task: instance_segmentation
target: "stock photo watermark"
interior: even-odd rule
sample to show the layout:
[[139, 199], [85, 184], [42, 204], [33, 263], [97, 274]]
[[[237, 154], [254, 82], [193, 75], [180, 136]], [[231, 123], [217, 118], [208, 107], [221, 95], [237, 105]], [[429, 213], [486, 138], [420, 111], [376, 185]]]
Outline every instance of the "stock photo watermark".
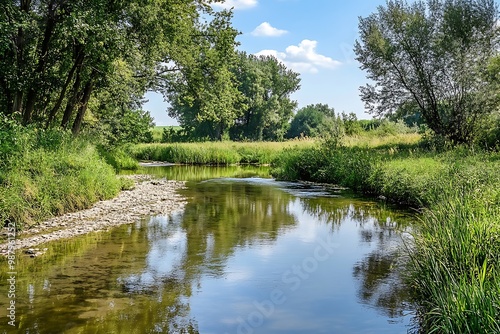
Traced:
[[[313, 252], [310, 256], [305, 257], [300, 264], [295, 264], [281, 274], [281, 281], [287, 288], [275, 288], [269, 293], [269, 297], [261, 301], [254, 301], [253, 306], [254, 310], [245, 317], [238, 317], [238, 325], [236, 329], [236, 334], [253, 334], [255, 329], [263, 325], [266, 319], [272, 317], [278, 307], [286, 302], [288, 294], [298, 290], [301, 286], [303, 282], [307, 280], [318, 269], [320, 264], [328, 260], [333, 255], [335, 251], [340, 245], [334, 242], [333, 237], [329, 235], [326, 239], [322, 239], [318, 240]], [[229, 334], [227, 331], [225, 334]]]
[[16, 281], [17, 277], [16, 264], [16, 256], [15, 252], [16, 238], [16, 228], [15, 223], [9, 222], [7, 228], [7, 284], [7, 296], [8, 300], [7, 311], [7, 322], [9, 326], [16, 327]]

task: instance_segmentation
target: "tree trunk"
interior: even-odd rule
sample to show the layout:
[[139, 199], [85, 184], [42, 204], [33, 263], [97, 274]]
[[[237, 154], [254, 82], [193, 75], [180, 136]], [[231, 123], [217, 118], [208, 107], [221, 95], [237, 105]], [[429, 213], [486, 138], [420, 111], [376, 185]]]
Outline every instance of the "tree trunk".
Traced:
[[[23, 75], [22, 71], [25, 66], [24, 52], [25, 38], [25, 33], [22, 27], [19, 27], [15, 41], [15, 47], [13, 51], [15, 55], [15, 59], [18, 79], [22, 77]], [[12, 113], [17, 112], [22, 112], [23, 106], [23, 101], [24, 95], [23, 91], [19, 90], [15, 92], [15, 93], [11, 111]], [[29, 13], [31, 5], [31, 0], [21, 0], [19, 8], [22, 12]]]
[[72, 79], [77, 68], [81, 67], [83, 62], [84, 56], [83, 47], [80, 43], [76, 48], [76, 57], [75, 62], [68, 74], [65, 82], [58, 99], [53, 107], [50, 112], [46, 122], [46, 127], [48, 128], [54, 120], [57, 113], [61, 107], [63, 101], [66, 94], [67, 89]]
[[72, 94], [67, 103], [66, 106], [61, 124], [62, 129], [67, 129], [67, 127], [72, 116], [75, 106], [79, 99], [80, 93], [81, 77], [80, 73], [81, 71], [81, 66], [77, 68], [77, 74], [74, 83], [73, 82]]
[[[42, 42], [40, 54], [38, 60], [37, 66], [34, 72], [35, 76], [41, 74], [45, 71], [46, 59], [50, 43], [56, 23], [55, 11], [54, 6], [54, 0], [49, 3], [48, 9], [46, 26], [45, 27], [44, 38]], [[23, 114], [23, 122], [26, 124], [31, 122], [32, 117], [37, 97], [37, 92], [38, 90], [34, 88], [35, 83], [32, 83], [28, 91], [26, 99], [26, 103], [25, 108]]]
[[75, 119], [72, 127], [72, 131], [73, 135], [77, 135], [80, 131], [82, 122], [84, 117], [93, 88], [92, 77], [93, 77], [95, 73], [93, 72], [90, 79], [89, 80], [85, 86], [82, 98], [79, 105], [79, 109], [77, 115]]
[[5, 114], [8, 115], [12, 114], [13, 112], [13, 106], [14, 102], [13, 100], [11, 91], [9, 90], [5, 81], [6, 80], [0, 80], [0, 84], [2, 88], [3, 93], [5, 97], [6, 103], [6, 107]]

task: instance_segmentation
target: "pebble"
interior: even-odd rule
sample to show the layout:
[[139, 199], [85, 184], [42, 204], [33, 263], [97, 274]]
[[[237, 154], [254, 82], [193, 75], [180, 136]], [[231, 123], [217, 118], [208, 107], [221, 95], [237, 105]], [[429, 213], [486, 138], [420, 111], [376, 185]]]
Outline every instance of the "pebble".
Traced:
[[[76, 236], [92, 232], [106, 230], [114, 226], [136, 222], [148, 215], [164, 215], [182, 209], [187, 200], [175, 191], [185, 187], [185, 182], [162, 179], [154, 179], [147, 175], [133, 175], [128, 177], [134, 180], [136, 186], [131, 190], [123, 191], [114, 199], [98, 202], [91, 208], [74, 213], [70, 213], [50, 219], [18, 234], [16, 242], [15, 249], [26, 249], [25, 253], [32, 257], [41, 256], [47, 249], [34, 248], [43, 243]], [[7, 255], [7, 244], [4, 240], [0, 245], [0, 254]], [[6, 234], [3, 230], [1, 233]]]

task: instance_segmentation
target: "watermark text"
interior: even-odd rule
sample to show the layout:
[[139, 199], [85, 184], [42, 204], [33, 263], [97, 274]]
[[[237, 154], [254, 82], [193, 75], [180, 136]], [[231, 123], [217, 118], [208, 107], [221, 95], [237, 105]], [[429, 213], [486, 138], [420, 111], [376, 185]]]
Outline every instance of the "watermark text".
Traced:
[[16, 267], [16, 256], [15, 252], [16, 238], [16, 228], [15, 223], [8, 222], [7, 231], [7, 267], [8, 265], [7, 278], [8, 287], [7, 296], [9, 301], [7, 307], [7, 321], [8, 325], [15, 327], [16, 325], [16, 280], [17, 276]]

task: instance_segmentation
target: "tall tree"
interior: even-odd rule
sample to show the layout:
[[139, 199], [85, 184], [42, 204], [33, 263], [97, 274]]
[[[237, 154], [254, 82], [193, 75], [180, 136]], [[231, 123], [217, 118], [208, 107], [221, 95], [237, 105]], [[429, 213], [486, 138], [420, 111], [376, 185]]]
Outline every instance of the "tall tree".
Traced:
[[237, 120], [232, 132], [234, 137], [238, 139], [265, 140], [281, 140], [285, 135], [297, 104], [289, 96], [300, 88], [300, 81], [299, 74], [289, 69], [275, 58], [270, 56], [253, 56], [240, 51], [238, 64], [233, 70], [239, 83], [239, 90], [244, 96], [246, 109]]
[[392, 114], [402, 105], [413, 102], [417, 105], [426, 123], [434, 132], [458, 143], [468, 142], [474, 139], [484, 117], [497, 108], [498, 104], [485, 77], [485, 64], [497, 53], [499, 37], [497, 4], [492, 0], [439, 0], [417, 1], [411, 4], [398, 0], [388, 0], [386, 7], [380, 6], [377, 12], [365, 18], [359, 19], [360, 41], [356, 41], [355, 52], [362, 68], [368, 72], [368, 78], [374, 81], [374, 85], [367, 85], [361, 88], [361, 96], [370, 112], [377, 114]]
[[198, 47], [196, 39], [201, 18], [212, 11], [209, 5], [212, 0], [160, 0], [154, 1], [132, 0], [117, 1], [113, 0], [8, 0], [0, 2], [0, 112], [10, 117], [21, 118], [24, 124], [39, 123], [49, 126], [59, 126], [79, 132], [86, 119], [90, 118], [94, 121], [103, 115], [115, 114], [119, 117], [128, 111], [140, 108], [145, 91], [149, 89], [156, 90], [169, 78], [169, 73], [174, 70], [171, 65], [183, 61]]
[[178, 70], [166, 84], [165, 94], [171, 105], [168, 110], [170, 116], [177, 119], [182, 127], [194, 137], [216, 140], [222, 140], [243, 108], [243, 97], [238, 89], [235, 77], [231, 70], [236, 61], [236, 53], [235, 48], [237, 44], [235, 40], [238, 32], [231, 27], [232, 12], [227, 11], [214, 13], [214, 19], [209, 23], [196, 28], [200, 32], [192, 37], [196, 47], [192, 49], [189, 56], [183, 58], [176, 63]]

